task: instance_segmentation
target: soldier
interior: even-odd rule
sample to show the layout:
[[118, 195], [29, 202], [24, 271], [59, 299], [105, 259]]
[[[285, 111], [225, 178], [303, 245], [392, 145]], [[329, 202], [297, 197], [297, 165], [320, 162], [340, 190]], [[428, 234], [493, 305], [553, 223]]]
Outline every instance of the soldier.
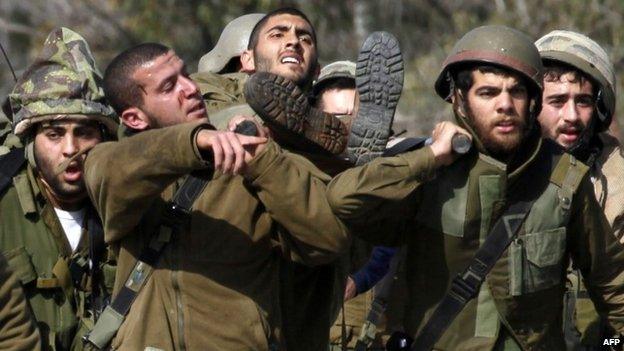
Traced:
[[13, 350], [34, 351], [41, 350], [41, 343], [40, 336], [33, 319], [16, 275], [9, 268], [4, 256], [0, 255], [0, 307], [0, 339], [0, 349], [5, 350]]
[[[606, 132], [614, 116], [616, 101], [614, 68], [606, 52], [593, 40], [579, 33], [568, 31], [556, 30], [540, 38], [536, 44], [545, 65], [543, 107], [538, 119], [544, 137], [552, 139], [590, 167], [591, 180], [594, 186], [595, 196], [613, 230], [613, 234], [620, 242], [624, 242], [624, 183], [620, 180], [624, 172], [624, 159], [621, 147], [616, 138]], [[579, 281], [579, 272], [575, 270], [567, 276], [572, 283], [572, 287], [567, 295], [566, 307], [567, 313], [563, 316], [567, 331], [580, 331], [582, 344], [586, 347], [594, 347], [611, 334], [605, 334], [606, 320], [598, 317], [583, 285]]]
[[[376, 249], [374, 262], [367, 262], [372, 253], [372, 246], [355, 237], [348, 252], [341, 260], [341, 267], [337, 270], [336, 297], [333, 299], [341, 313], [335, 320], [330, 332], [330, 349], [340, 350], [345, 342], [348, 349], [354, 348], [362, 327], [365, 322], [373, 297], [373, 293], [371, 289], [387, 272], [390, 260], [395, 253], [395, 249], [382, 247]], [[350, 61], [336, 61], [322, 67], [318, 78], [313, 86], [315, 106], [326, 113], [333, 114], [343, 121], [348, 128], [356, 112], [357, 97], [355, 84], [356, 64]], [[383, 344], [379, 335], [369, 349], [384, 349]], [[368, 267], [376, 268], [371, 271]]]
[[[444, 63], [435, 85], [437, 93], [452, 104], [458, 126], [448, 122], [438, 124], [432, 134], [433, 142], [430, 147], [390, 158], [379, 158], [362, 167], [350, 169], [333, 179], [328, 188], [328, 198], [335, 212], [361, 236], [376, 244], [407, 244], [406, 275], [410, 298], [404, 322], [406, 331], [413, 334], [419, 331], [413, 349], [475, 350], [564, 349], [561, 320], [565, 270], [570, 256], [588, 280], [588, 288], [597, 303], [608, 311], [610, 321], [618, 331], [624, 330], [624, 256], [595, 200], [586, 167], [552, 142], [541, 139], [536, 120], [541, 105], [542, 61], [531, 39], [518, 31], [503, 26], [484, 26], [470, 31], [459, 40]], [[453, 135], [467, 132], [472, 136], [473, 149], [461, 158], [451, 152]], [[383, 235], [374, 233], [378, 225], [386, 229]], [[397, 231], [387, 230], [392, 223], [398, 227]]]
[[[117, 127], [117, 118], [113, 110], [105, 101], [99, 72], [86, 42], [80, 35], [66, 28], [57, 28], [50, 33], [39, 56], [18, 81], [9, 97], [14, 118], [14, 134], [22, 140], [26, 150], [14, 148], [10, 154], [18, 157], [10, 162], [4, 159], [2, 166], [20, 165], [9, 186], [0, 193], [0, 249], [22, 284], [40, 331], [44, 349], [83, 349], [80, 338], [96, 317], [112, 287], [114, 272], [113, 255], [107, 251], [97, 215], [89, 203], [83, 179], [83, 162], [85, 152], [114, 133]], [[27, 163], [18, 160], [25, 152]]]
[[[126, 50], [114, 59], [106, 70], [104, 80], [105, 90], [122, 121], [135, 134], [118, 142], [102, 144], [91, 151], [85, 163], [87, 186], [102, 217], [107, 241], [119, 248], [119, 268], [114, 300], [101, 319], [110, 322], [96, 325], [89, 340], [103, 346], [108, 342], [100, 338], [101, 334], [116, 335], [112, 343], [113, 349], [268, 350], [285, 349], [284, 323], [281, 313], [282, 299], [280, 288], [282, 267], [290, 260], [311, 264], [327, 263], [335, 258], [349, 243], [345, 228], [332, 213], [325, 196], [325, 183], [330, 179], [302, 157], [283, 152], [259, 127], [260, 136], [255, 137], [214, 130], [209, 124], [199, 89], [186, 73], [183, 61], [170, 49], [159, 44], [148, 43]], [[183, 184], [184, 194], [193, 194], [185, 206], [179, 203], [176, 180], [182, 177], [202, 185], [189, 188], [186, 179]], [[145, 266], [154, 267], [146, 277]], [[174, 205], [166, 204], [173, 197]], [[207, 168], [212, 164], [214, 173]]]

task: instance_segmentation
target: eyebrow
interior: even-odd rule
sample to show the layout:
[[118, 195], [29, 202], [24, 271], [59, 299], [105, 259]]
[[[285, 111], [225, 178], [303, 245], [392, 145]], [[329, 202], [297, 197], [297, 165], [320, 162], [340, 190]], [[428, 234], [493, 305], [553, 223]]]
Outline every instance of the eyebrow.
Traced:
[[[266, 31], [266, 33], [268, 33], [274, 30], [279, 30], [277, 31], [283, 32], [287, 31], [292, 27], [290, 26], [281, 24], [277, 24]], [[295, 28], [295, 32], [297, 35], [304, 34], [312, 36], [312, 32], [309, 30], [305, 28]]]

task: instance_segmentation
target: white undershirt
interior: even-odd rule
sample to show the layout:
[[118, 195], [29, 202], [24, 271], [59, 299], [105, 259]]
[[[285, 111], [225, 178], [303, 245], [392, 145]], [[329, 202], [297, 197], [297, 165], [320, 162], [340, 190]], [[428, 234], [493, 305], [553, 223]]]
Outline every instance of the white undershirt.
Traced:
[[82, 226], [85, 212], [84, 208], [80, 210], [76, 211], [66, 211], [56, 208], [55, 207], [55, 211], [63, 228], [63, 229], [73, 251], [75, 251], [80, 241], [82, 233]]

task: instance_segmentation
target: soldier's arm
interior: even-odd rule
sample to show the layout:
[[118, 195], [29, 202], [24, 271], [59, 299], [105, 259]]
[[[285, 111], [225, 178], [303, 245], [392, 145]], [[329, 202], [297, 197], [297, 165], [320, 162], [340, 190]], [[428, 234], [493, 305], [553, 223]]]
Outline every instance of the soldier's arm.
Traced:
[[570, 224], [567, 229], [571, 231], [569, 237], [572, 239], [570, 243], [573, 262], [582, 272], [589, 294], [599, 312], [607, 316], [610, 323], [620, 333], [624, 333], [624, 247], [619, 243], [595, 199], [592, 186], [587, 175], [581, 184], [573, 204]]
[[0, 257], [0, 350], [41, 350], [40, 335], [30, 312], [30, 309], [25, 300], [22, 289], [15, 275], [9, 270], [7, 262], [1, 254]]
[[191, 123], [143, 132], [117, 142], [110, 142], [99, 144], [89, 154], [85, 162], [85, 181], [89, 195], [102, 219], [107, 242], [114, 242], [137, 226], [144, 214], [165, 189], [181, 176], [193, 170], [207, 168], [207, 163], [203, 161], [195, 145], [195, 136], [198, 130], [207, 126], [201, 123]]
[[301, 156], [282, 151], [276, 143], [268, 143], [264, 153], [251, 161], [247, 166], [245, 176], [250, 182], [260, 200], [268, 210], [272, 218], [278, 223], [278, 239], [283, 251], [287, 257], [309, 265], [323, 264], [332, 261], [349, 246], [349, 236], [345, 226], [333, 213], [326, 196], [326, 185], [331, 178]]
[[357, 223], [372, 222], [390, 217], [395, 217], [394, 209], [401, 207], [401, 203], [407, 198], [423, 183], [432, 178], [436, 167], [433, 154], [430, 148], [425, 148], [392, 157], [386, 157], [378, 158], [363, 166], [349, 169], [335, 177], [329, 184], [327, 194], [330, 204], [337, 216], [346, 221]]

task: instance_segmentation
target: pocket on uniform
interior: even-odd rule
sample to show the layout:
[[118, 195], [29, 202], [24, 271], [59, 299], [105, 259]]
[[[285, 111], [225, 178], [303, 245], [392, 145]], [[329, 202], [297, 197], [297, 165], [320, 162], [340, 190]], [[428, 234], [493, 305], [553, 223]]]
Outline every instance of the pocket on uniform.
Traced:
[[22, 246], [3, 253], [8, 262], [9, 267], [11, 268], [18, 278], [23, 286], [37, 279], [37, 274], [31, 260], [30, 256], [24, 247]]
[[530, 293], [546, 289], [561, 284], [565, 268], [562, 263], [566, 247], [566, 231], [565, 226], [536, 233], [531, 233], [520, 236], [512, 243], [509, 250], [510, 260], [510, 294], [514, 296]]

